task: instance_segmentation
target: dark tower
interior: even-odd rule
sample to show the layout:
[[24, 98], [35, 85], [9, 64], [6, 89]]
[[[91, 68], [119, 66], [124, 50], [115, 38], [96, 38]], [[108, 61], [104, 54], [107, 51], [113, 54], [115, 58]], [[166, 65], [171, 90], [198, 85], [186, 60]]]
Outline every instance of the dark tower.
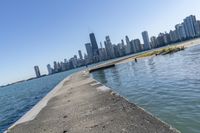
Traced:
[[91, 33], [89, 34], [92, 47], [92, 51], [94, 60], [95, 62], [98, 61], [99, 54], [97, 42], [95, 37], [94, 33]]

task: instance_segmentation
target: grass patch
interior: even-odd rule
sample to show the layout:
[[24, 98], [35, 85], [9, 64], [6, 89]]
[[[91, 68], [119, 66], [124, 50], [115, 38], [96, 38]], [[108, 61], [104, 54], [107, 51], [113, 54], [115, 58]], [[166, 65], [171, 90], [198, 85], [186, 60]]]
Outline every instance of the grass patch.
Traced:
[[140, 55], [136, 56], [136, 58], [140, 58], [145, 57], [152, 56], [156, 55], [155, 56], [159, 55], [163, 55], [170, 54], [186, 49], [185, 48], [184, 46], [175, 47], [177, 46], [174, 47], [174, 46], [170, 47], [157, 50], [150, 52], [144, 53]]

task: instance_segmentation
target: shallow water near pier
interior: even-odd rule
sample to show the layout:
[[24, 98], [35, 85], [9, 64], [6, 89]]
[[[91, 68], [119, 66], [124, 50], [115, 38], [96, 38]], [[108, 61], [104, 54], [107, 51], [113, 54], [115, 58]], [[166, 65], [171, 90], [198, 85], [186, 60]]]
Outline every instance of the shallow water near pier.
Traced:
[[16, 121], [21, 117], [29, 110], [38, 102], [62, 80], [71, 74], [78, 71], [82, 70], [84, 68], [79, 68], [77, 69], [76, 69], [60, 73], [44, 77], [37, 79], [32, 80], [19, 83], [5, 87], [1, 88], [0, 86], [0, 133], [4, 131]]
[[141, 59], [137, 63], [133, 62], [118, 65], [115, 67], [104, 70], [97, 71], [92, 73], [92, 75], [95, 79], [104, 84], [128, 99], [130, 101], [135, 103], [159, 118], [164, 121], [168, 123], [179, 130], [183, 133], [200, 133], [200, 45], [197, 45], [178, 52], [177, 53], [153, 57]]

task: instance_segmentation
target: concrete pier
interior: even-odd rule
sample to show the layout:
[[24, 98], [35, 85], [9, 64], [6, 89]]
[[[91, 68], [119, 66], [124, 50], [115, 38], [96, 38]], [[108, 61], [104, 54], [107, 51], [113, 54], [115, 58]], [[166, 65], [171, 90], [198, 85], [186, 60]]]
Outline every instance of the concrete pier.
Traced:
[[[7, 132], [12, 133], [178, 133], [180, 132], [170, 126], [154, 117], [150, 114], [134, 104], [129, 102], [125, 99], [114, 92], [107, 87], [101, 84], [90, 77], [88, 72], [83, 71], [74, 74], [68, 79], [63, 81], [63, 83], [57, 87], [53, 94], [47, 95], [48, 101], [43, 100], [39, 103], [43, 105], [43, 101], [48, 103], [43, 106], [37, 106], [34, 110], [34, 107], [29, 113], [29, 115], [25, 115], [22, 119], [23, 121], [19, 122], [10, 128]], [[39, 113], [38, 110], [42, 110]], [[33, 117], [29, 117], [30, 114]]]
[[96, 71], [109, 68], [114, 67], [115, 67], [115, 64], [113, 63], [109, 63], [107, 64], [99, 65], [95, 67], [91, 68], [88, 70], [90, 73]]

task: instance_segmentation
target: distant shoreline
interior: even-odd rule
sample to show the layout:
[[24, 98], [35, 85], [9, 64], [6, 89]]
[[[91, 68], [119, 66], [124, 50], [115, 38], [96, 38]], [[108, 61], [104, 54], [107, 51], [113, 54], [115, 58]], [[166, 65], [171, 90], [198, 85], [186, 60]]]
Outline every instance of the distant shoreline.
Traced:
[[115, 64], [122, 64], [134, 61], [136, 59], [134, 58], [140, 59], [152, 57], [153, 56], [140, 57], [141, 55], [149, 53], [156, 51], [165, 49], [169, 48], [182, 47], [187, 48], [198, 45], [200, 44], [200, 38], [196, 38], [198, 39], [195, 39], [187, 41], [177, 43], [168, 45], [163, 47], [158, 48], [150, 50], [151, 51], [147, 51], [141, 54], [140, 53], [137, 55], [135, 55], [131, 57], [120, 61]]
[[33, 77], [28, 79], [17, 81], [12, 83], [8, 83], [10, 84], [0, 86], [1, 88], [13, 85], [19, 83], [28, 81], [40, 78], [47, 76], [49, 75], [42, 75], [39, 77]]

